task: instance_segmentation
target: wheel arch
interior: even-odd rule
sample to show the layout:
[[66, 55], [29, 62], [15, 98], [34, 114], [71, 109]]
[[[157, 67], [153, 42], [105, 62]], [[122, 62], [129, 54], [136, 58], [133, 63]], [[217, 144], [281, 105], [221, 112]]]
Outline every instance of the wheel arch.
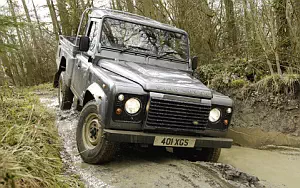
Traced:
[[97, 101], [101, 101], [106, 100], [107, 97], [105, 93], [101, 87], [100, 86], [100, 85], [94, 82], [94, 83], [91, 84], [87, 89], [84, 96], [83, 104], [84, 106], [87, 102], [91, 101], [90, 100], [92, 96], [92, 100], [95, 99]]
[[100, 86], [100, 85], [96, 83], [92, 83], [87, 89], [85, 92], [82, 104], [83, 108], [89, 101], [94, 100], [99, 104], [98, 106], [100, 114], [101, 115], [104, 122], [105, 122], [106, 112], [108, 100], [107, 101], [107, 96], [103, 90]]

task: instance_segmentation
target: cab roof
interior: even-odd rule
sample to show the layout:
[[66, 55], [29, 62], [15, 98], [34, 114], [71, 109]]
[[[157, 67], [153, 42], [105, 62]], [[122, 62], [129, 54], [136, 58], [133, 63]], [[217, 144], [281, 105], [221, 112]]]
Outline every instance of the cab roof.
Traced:
[[186, 34], [187, 36], [187, 32], [183, 30], [167, 24], [162, 23], [147, 17], [142, 16], [135, 14], [130, 13], [123, 11], [108, 9], [102, 9], [94, 8], [91, 13], [90, 16], [90, 17], [99, 18], [108, 17], [131, 22], [138, 23], [143, 25], [147, 25], [152, 27], [159, 28], [170, 31]]

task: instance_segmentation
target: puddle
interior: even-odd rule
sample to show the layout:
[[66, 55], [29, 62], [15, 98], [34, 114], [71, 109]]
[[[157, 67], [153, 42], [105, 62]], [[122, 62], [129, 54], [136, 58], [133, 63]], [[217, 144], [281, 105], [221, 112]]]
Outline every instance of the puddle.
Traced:
[[223, 149], [221, 155], [219, 162], [230, 164], [242, 171], [246, 172], [250, 174], [258, 177], [262, 180], [267, 182], [271, 182], [279, 187], [298, 188], [300, 183], [300, 151], [298, 148], [280, 147], [274, 146], [268, 147], [264, 147], [269, 150], [262, 150], [240, 147], [235, 146], [230, 149]]

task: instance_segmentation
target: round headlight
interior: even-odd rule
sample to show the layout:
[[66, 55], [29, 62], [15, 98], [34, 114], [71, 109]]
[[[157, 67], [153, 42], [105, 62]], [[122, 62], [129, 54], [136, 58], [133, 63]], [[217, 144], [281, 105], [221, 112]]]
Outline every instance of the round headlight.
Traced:
[[215, 108], [211, 110], [209, 116], [209, 121], [214, 122], [218, 121], [220, 119], [221, 113], [219, 109]]
[[134, 98], [130, 98], [130, 99], [126, 101], [125, 106], [126, 113], [127, 111], [129, 114], [133, 114], [137, 113], [140, 109], [141, 108], [141, 104], [140, 101]]

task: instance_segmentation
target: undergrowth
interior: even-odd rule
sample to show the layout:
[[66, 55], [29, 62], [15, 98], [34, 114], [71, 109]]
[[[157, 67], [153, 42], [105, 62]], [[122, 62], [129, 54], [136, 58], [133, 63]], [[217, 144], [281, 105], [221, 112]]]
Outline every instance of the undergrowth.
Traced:
[[248, 64], [251, 63], [240, 60], [239, 62], [235, 62], [226, 64], [210, 64], [199, 66], [196, 72], [196, 77], [209, 87], [216, 90], [227, 93], [227, 91], [232, 90], [241, 91], [246, 94], [249, 94], [249, 92], [259, 92], [263, 94], [273, 94], [294, 95], [300, 92], [300, 73], [285, 73], [282, 75], [275, 74], [271, 75], [267, 72], [263, 72], [259, 71], [253, 66]]
[[284, 74], [281, 76], [277, 74], [273, 75], [270, 75], [266, 76], [255, 84], [257, 87], [259, 91], [268, 92], [278, 93], [293, 94], [299, 89], [300, 83], [300, 74]]
[[60, 155], [61, 145], [57, 130], [54, 124], [55, 119], [55, 115], [47, 110], [40, 104], [38, 99], [30, 90], [25, 88], [21, 89], [2, 87], [0, 89], [0, 187], [77, 187], [82, 186], [75, 176], [65, 174], [63, 170], [63, 164]]

